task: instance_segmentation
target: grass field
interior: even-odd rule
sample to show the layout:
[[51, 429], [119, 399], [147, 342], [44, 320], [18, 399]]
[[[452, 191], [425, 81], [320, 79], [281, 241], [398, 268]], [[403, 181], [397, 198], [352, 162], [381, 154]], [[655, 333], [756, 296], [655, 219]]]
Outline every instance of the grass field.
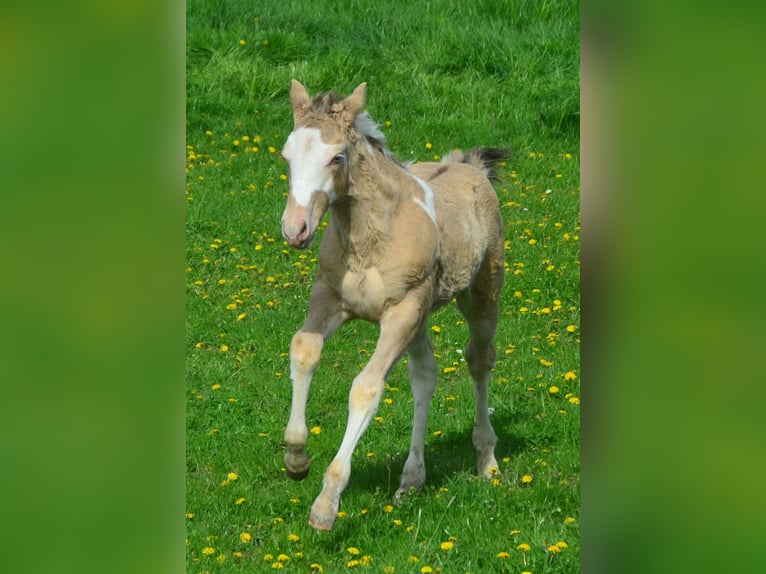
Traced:
[[[286, 572], [579, 572], [579, 394], [579, 3], [561, 1], [397, 2], [393, 0], [326, 2], [188, 0], [187, 13], [187, 572]], [[474, 408], [471, 381], [461, 355], [468, 333], [453, 305], [431, 317], [432, 339], [440, 370], [426, 442], [427, 486], [397, 507], [391, 502], [408, 449], [412, 404], [404, 363], [392, 370], [378, 415], [358, 445], [338, 521], [330, 533], [316, 532], [307, 525], [309, 507], [320, 489], [322, 474], [336, 452], [345, 427], [349, 385], [375, 347], [377, 326], [359, 322], [346, 325], [326, 346], [312, 386], [307, 415], [312, 470], [307, 480], [292, 483], [282, 468], [282, 437], [290, 405], [289, 339], [305, 318], [319, 239], [306, 251], [289, 250], [281, 238], [279, 220], [288, 186], [279, 151], [293, 124], [287, 95], [291, 77], [302, 81], [311, 93], [332, 89], [347, 95], [359, 82], [368, 81], [366, 108], [381, 125], [392, 150], [403, 160], [431, 160], [455, 148], [513, 145], [514, 154], [501, 171], [503, 182], [497, 186], [506, 228], [507, 272], [496, 344], [499, 356], [490, 389], [500, 468], [495, 481], [477, 479], [471, 436]]]

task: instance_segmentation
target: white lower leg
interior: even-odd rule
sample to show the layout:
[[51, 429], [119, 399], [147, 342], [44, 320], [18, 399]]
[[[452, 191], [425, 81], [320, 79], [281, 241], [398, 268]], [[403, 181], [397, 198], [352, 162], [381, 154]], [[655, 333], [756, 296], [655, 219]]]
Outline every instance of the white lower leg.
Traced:
[[326, 472], [324, 477], [322, 490], [312, 506], [309, 522], [312, 527], [321, 530], [330, 530], [336, 518], [339, 507], [340, 497], [348, 482], [350, 475], [352, 454], [359, 440], [369, 424], [377, 409], [384, 389], [384, 380], [374, 377], [368, 377], [364, 371], [354, 380], [349, 398], [349, 415], [346, 431], [338, 453]]
[[307, 476], [310, 466], [310, 460], [306, 452], [306, 445], [308, 434], [305, 418], [306, 405], [308, 397], [308, 393], [313, 373], [318, 363], [323, 341], [322, 335], [300, 331], [293, 338], [291, 345], [291, 377], [293, 385], [293, 392], [290, 415], [284, 437], [286, 448], [284, 460], [288, 476], [296, 480], [301, 480]]

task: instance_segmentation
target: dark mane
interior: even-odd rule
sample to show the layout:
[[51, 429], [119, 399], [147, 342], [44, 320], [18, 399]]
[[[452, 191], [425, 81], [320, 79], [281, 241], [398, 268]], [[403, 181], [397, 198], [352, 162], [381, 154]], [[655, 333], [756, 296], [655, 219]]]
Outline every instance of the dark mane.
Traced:
[[310, 111], [315, 113], [328, 114], [332, 111], [332, 106], [341, 102], [344, 98], [340, 96], [334, 91], [329, 91], [316, 94], [312, 101]]

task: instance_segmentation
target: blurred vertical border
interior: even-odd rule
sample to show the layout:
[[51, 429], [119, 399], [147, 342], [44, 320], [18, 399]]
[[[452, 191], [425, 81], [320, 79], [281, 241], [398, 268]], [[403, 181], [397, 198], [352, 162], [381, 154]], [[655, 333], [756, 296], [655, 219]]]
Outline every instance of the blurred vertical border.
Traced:
[[766, 502], [761, 486], [765, 470], [763, 408], [765, 396], [760, 360], [764, 345], [763, 182], [766, 85], [764, 69], [766, 6], [750, 2], [652, 2], [588, 2], [582, 4], [582, 296], [583, 372], [582, 571], [607, 573], [755, 571], [762, 563], [760, 533]]
[[184, 2], [135, 0], [10, 2], [3, 3], [0, 25], [0, 327], [0, 436], [3, 465], [1, 490], [3, 571], [31, 573], [182, 572], [184, 561], [184, 393]]

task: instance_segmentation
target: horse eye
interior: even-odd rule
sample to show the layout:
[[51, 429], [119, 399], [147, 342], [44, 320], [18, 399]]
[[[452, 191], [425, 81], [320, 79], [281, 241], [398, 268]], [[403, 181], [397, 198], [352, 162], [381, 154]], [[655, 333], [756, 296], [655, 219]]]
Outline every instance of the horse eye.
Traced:
[[333, 165], [333, 166], [341, 164], [344, 160], [345, 159], [343, 154], [337, 154], [337, 155], [333, 157], [329, 164], [329, 165]]

